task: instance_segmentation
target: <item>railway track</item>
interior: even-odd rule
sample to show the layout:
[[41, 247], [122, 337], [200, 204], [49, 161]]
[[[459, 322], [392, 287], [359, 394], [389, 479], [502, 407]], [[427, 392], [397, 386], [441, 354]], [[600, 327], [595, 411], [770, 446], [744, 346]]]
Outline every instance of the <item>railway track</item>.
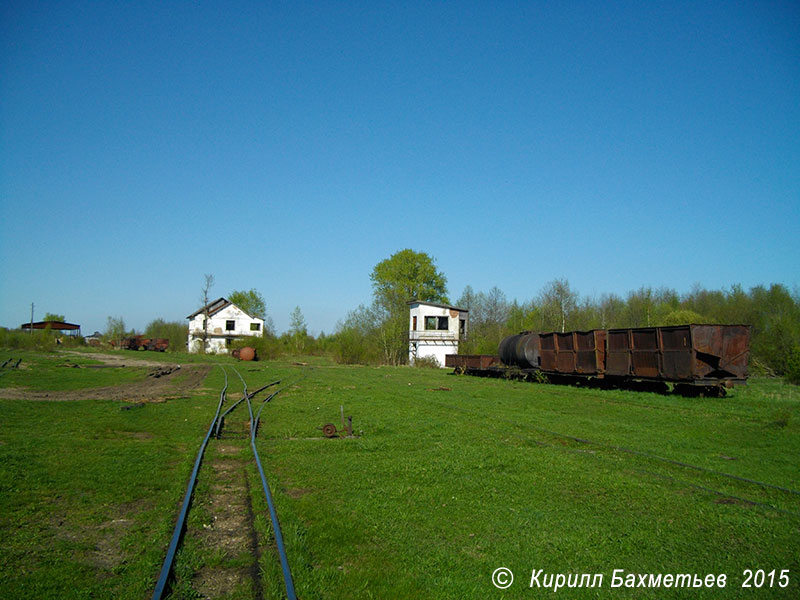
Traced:
[[[186, 522], [190, 511], [197, 482], [209, 443], [213, 440], [219, 440], [224, 432], [225, 417], [243, 404], [247, 406], [248, 416], [246, 424], [249, 443], [260, 478], [270, 517], [275, 546], [278, 553], [287, 597], [291, 600], [296, 598], [294, 584], [279, 522], [269, 484], [263, 469], [256, 444], [256, 438], [262, 410], [277, 394], [297, 383], [299, 379], [288, 382], [279, 387], [281, 380], [271, 382], [252, 392], [248, 392], [247, 384], [239, 372], [233, 367], [229, 367], [238, 378], [242, 387], [241, 397], [236, 401], [228, 405], [228, 391], [230, 382], [226, 368], [219, 365], [224, 374], [224, 385], [220, 393], [216, 411], [198, 451], [171, 540], [151, 599], [160, 600], [169, 591], [177, 551], [181, 545], [186, 531]], [[252, 508], [250, 504], [246, 477], [242, 476], [246, 499], [241, 507], [248, 516], [250, 521], [249, 532], [240, 532], [245, 539], [249, 538], [248, 550], [256, 554], [251, 570], [255, 597], [262, 597], [257, 557], [258, 549], [255, 531], [252, 527]], [[255, 412], [253, 406], [253, 400], [260, 393], [270, 388], [274, 388], [262, 401]], [[227, 450], [238, 451], [238, 447], [234, 445]], [[236, 528], [242, 528], [243, 523], [237, 523]]]
[[[800, 514], [798, 502], [800, 490], [777, 485], [658, 455], [641, 450], [589, 439], [540, 427], [532, 423], [523, 423], [494, 414], [491, 420], [528, 432], [536, 432], [551, 438], [555, 438], [593, 449], [608, 454], [627, 454], [650, 464], [650, 468], [638, 468], [631, 471], [652, 478], [667, 480], [718, 496], [724, 501], [728, 499], [735, 500], [764, 509], [795, 516]], [[454, 414], [463, 414], [478, 421], [484, 416], [482, 412], [449, 402], [430, 399], [428, 403], [437, 405]], [[688, 477], [690, 473], [709, 478], [715, 481], [714, 485], [705, 484], [703, 480], [693, 480]], [[658, 470], [658, 465], [669, 467], [678, 471], [678, 475]], [[764, 492], [772, 497], [768, 500], [760, 500], [757, 492]], [[551, 446], [546, 441], [536, 440], [536, 444], [542, 446]], [[776, 504], [775, 500], [783, 500], [784, 507]], [[733, 493], [731, 489], [741, 489], [740, 493]]]

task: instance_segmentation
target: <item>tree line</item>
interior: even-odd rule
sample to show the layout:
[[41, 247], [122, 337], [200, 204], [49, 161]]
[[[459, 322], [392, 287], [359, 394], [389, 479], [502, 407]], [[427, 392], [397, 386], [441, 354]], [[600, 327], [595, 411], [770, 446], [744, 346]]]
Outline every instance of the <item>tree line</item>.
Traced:
[[526, 302], [508, 301], [501, 290], [494, 288], [487, 293], [475, 293], [469, 285], [456, 303], [459, 307], [470, 309], [470, 334], [458, 351], [465, 353], [495, 353], [499, 342], [504, 336], [526, 330], [543, 331], [561, 331], [700, 324], [745, 324], [751, 326], [751, 367], [754, 372], [775, 375], [786, 375], [791, 369], [793, 357], [800, 353], [800, 295], [790, 292], [783, 284], [761, 285], [745, 290], [738, 284], [727, 290], [708, 290], [699, 286], [682, 295], [672, 289], [643, 287], [624, 296], [605, 294], [598, 297], [583, 297], [571, 288], [567, 279], [557, 279], [544, 286], [537, 296]]
[[[683, 295], [670, 288], [642, 287], [623, 296], [611, 292], [597, 296], [583, 296], [573, 289], [567, 279], [557, 279], [548, 283], [533, 297], [526, 301], [508, 300], [504, 292], [496, 286], [486, 292], [476, 291], [468, 285], [453, 303], [456, 307], [470, 311], [468, 337], [459, 344], [459, 352], [465, 354], [496, 354], [499, 342], [506, 336], [528, 330], [543, 332], [698, 324], [745, 324], [751, 326], [751, 371], [755, 373], [784, 376], [800, 381], [800, 294], [781, 284], [759, 285], [746, 290], [739, 284], [725, 290], [707, 290], [698, 284]], [[412, 299], [449, 304], [445, 277], [428, 254], [403, 250], [376, 265], [371, 275], [373, 286], [373, 302], [351, 311], [337, 327], [331, 346], [335, 358], [341, 362], [383, 364], [404, 364], [408, 359], [408, 308], [406, 301]]]
[[[460, 342], [459, 352], [465, 354], [495, 354], [499, 343], [505, 336], [528, 330], [543, 332], [698, 324], [745, 324], [751, 326], [751, 372], [786, 377], [800, 384], [800, 294], [781, 284], [759, 285], [746, 290], [739, 284], [724, 290], [707, 290], [698, 284], [683, 295], [670, 288], [641, 287], [624, 295], [608, 293], [597, 296], [583, 296], [571, 287], [567, 279], [552, 280], [528, 301], [508, 300], [504, 292], [496, 286], [487, 291], [475, 291], [469, 284], [452, 303], [448, 294], [446, 277], [427, 253], [404, 249], [377, 263], [370, 274], [373, 291], [372, 301], [350, 311], [331, 335], [310, 336], [300, 306], [293, 309], [289, 331], [277, 335], [262, 295], [256, 289], [232, 291], [226, 298], [248, 313], [265, 320], [263, 337], [237, 339], [233, 347], [254, 346], [264, 359], [285, 355], [327, 355], [341, 363], [402, 365], [408, 360], [409, 299], [454, 305], [469, 312], [468, 336]], [[185, 351], [189, 324], [155, 319], [145, 329], [144, 336], [169, 339], [171, 351]], [[47, 347], [52, 336], [42, 333], [32, 336], [0, 328], [0, 347]], [[108, 342], [136, 334], [127, 330], [122, 317], [109, 317], [104, 337]], [[213, 276], [207, 276], [202, 298], [207, 303]]]

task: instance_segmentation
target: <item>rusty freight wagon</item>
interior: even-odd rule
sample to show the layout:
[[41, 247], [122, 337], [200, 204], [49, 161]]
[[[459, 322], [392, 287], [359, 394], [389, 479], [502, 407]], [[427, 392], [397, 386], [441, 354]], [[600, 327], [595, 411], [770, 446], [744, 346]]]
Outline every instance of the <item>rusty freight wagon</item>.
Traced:
[[451, 354], [445, 356], [445, 367], [454, 369], [459, 373], [463, 373], [470, 369], [484, 369], [501, 365], [499, 357], [495, 355], [469, 355]]
[[697, 385], [730, 385], [746, 383], [749, 352], [749, 327], [744, 325], [701, 325], [693, 324], [681, 326], [609, 330], [606, 360], [606, 376], [611, 377], [631, 378]]
[[750, 329], [747, 325], [706, 325], [692, 324], [677, 326], [562, 332], [525, 332], [507, 337], [499, 343], [498, 356], [477, 356], [457, 355], [447, 356], [447, 365], [467, 374], [540, 379], [544, 376], [554, 381], [580, 381], [604, 385], [615, 385], [666, 391], [671, 383], [676, 393], [710, 393], [722, 395], [725, 387], [747, 383]]
[[[159, 338], [148, 338], [141, 335], [121, 339], [118, 345], [120, 349], [137, 350], [147, 350], [163, 352], [166, 351], [169, 346], [169, 339]], [[112, 345], [117, 345], [116, 343], [112, 341]]]

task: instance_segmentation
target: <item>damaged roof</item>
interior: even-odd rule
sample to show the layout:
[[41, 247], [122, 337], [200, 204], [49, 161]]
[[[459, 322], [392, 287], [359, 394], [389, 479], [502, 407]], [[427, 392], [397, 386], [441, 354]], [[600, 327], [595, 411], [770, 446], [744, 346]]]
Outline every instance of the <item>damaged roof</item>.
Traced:
[[264, 320], [260, 317], [254, 316], [242, 309], [223, 297], [211, 302], [207, 305], [202, 307], [187, 317], [190, 320], [195, 318], [196, 316], [205, 312], [207, 307], [209, 317], [226, 308], [231, 305], [235, 306], [245, 314], [252, 319]]
[[211, 316], [223, 309], [232, 304], [231, 302], [224, 298], [220, 298], [202, 307], [198, 310], [188, 316], [187, 319], [193, 319], [198, 315], [206, 312], [206, 308], [208, 311], [208, 315]]

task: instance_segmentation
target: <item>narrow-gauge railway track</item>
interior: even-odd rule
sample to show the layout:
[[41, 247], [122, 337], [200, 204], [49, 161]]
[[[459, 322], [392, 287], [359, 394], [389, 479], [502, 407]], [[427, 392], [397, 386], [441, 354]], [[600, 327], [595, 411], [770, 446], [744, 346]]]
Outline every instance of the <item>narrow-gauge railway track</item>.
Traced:
[[241, 398], [223, 411], [226, 402], [229, 383], [227, 370], [220, 365], [225, 377], [224, 385], [220, 393], [218, 405], [212, 421], [199, 449], [168, 549], [152, 598], [154, 600], [161, 600], [167, 590], [177, 550], [182, 541], [186, 526], [186, 522], [204, 455], [210, 439], [220, 437], [224, 422], [224, 417], [244, 402], [248, 408], [249, 418], [250, 444], [262, 484], [269, 511], [274, 536], [283, 574], [287, 597], [291, 600], [296, 599], [296, 594], [278, 517], [268, 482], [263, 469], [255, 442], [262, 408], [281, 391], [295, 384], [297, 380], [285, 384], [264, 398], [254, 419], [252, 399], [259, 393], [269, 388], [281, 384], [281, 380], [274, 381], [259, 388], [253, 392], [248, 392], [246, 381], [235, 368], [231, 368], [241, 381], [243, 389]]

